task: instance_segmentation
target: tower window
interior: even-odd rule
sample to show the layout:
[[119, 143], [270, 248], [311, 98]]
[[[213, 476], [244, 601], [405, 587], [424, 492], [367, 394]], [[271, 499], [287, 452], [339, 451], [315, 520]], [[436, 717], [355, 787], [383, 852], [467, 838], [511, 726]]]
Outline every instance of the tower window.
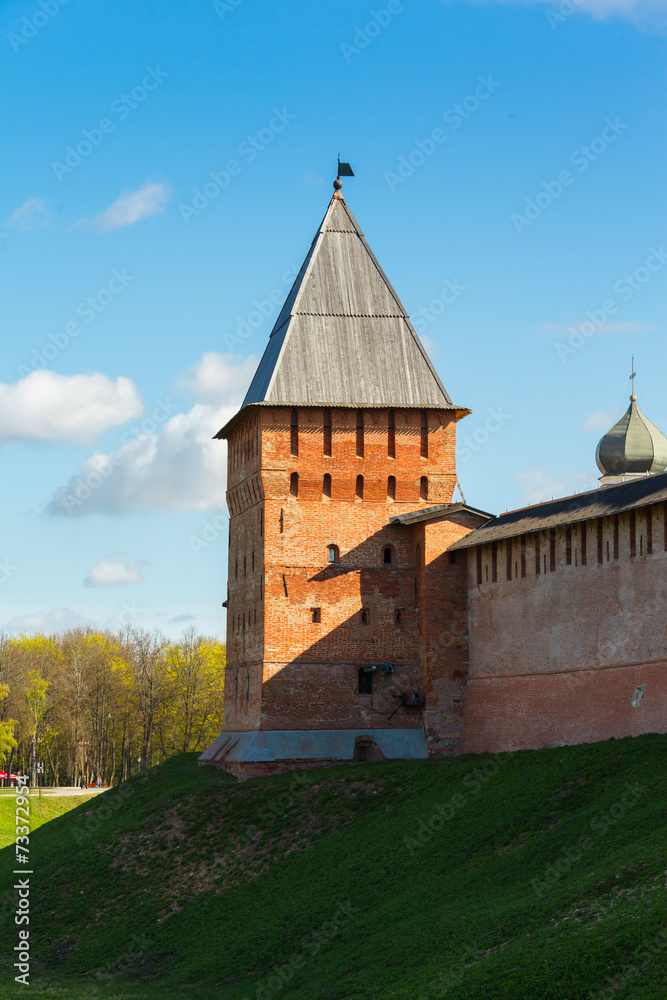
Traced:
[[395, 458], [395, 412], [393, 409], [388, 411], [388, 457]]
[[420, 499], [424, 500], [428, 500], [428, 479], [426, 476], [422, 476], [420, 480]]
[[323, 455], [329, 457], [332, 455], [332, 413], [331, 409], [325, 409], [323, 416]]
[[358, 672], [358, 693], [362, 695], [373, 695], [373, 673], [362, 667]]
[[328, 546], [327, 555], [327, 559], [328, 563], [337, 563], [339, 560], [339, 550], [337, 546], [333, 544]]
[[395, 614], [395, 622], [398, 626], [399, 625], [403, 624], [403, 619], [402, 610], [400, 609], [396, 609]]
[[357, 410], [356, 425], [356, 453], [357, 457], [364, 458], [364, 413], [362, 409]]
[[299, 417], [297, 408], [293, 408], [291, 412], [291, 425], [290, 446], [291, 456], [298, 456], [299, 434]]
[[290, 492], [293, 497], [298, 497], [299, 478], [298, 473], [295, 472], [290, 475]]
[[396, 478], [393, 476], [389, 476], [387, 484], [387, 499], [391, 501], [395, 501], [396, 497]]
[[357, 499], [363, 499], [364, 493], [364, 478], [361, 474], [356, 477], [356, 487], [355, 492]]
[[328, 473], [323, 476], [323, 496], [327, 498], [331, 498], [332, 492], [332, 482], [331, 475]]
[[311, 621], [314, 623], [321, 623], [321, 608], [317, 607], [311, 609]]
[[247, 574], [247, 559], [245, 555], [244, 554], [243, 565], [243, 570], [244, 578]]
[[361, 612], [361, 623], [365, 625], [369, 624], [369, 613], [368, 609], [364, 608]]
[[235, 577], [238, 578], [238, 558], [235, 563]]
[[421, 410], [421, 428], [420, 451], [421, 457], [428, 458], [428, 414], [427, 410]]
[[384, 564], [391, 564], [393, 560], [393, 552], [391, 546], [384, 547], [383, 556], [383, 560]]
[[252, 553], [251, 562], [251, 571], [254, 572], [255, 568], [255, 553], [253, 549]]

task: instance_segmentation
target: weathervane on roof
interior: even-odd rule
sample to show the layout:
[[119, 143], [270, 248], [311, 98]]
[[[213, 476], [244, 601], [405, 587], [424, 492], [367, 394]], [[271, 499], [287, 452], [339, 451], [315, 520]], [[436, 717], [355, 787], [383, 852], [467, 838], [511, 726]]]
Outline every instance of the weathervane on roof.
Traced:
[[632, 356], [631, 373], [630, 377], [631, 383], [631, 400], [634, 401], [636, 400], [634, 385], [634, 381], [636, 376], [634, 365], [634, 356]]
[[341, 162], [338, 154], [337, 163], [337, 175], [336, 179], [333, 183], [334, 190], [337, 192], [342, 188], [342, 182], [341, 177], [350, 177], [355, 176], [353, 171], [349, 163]]

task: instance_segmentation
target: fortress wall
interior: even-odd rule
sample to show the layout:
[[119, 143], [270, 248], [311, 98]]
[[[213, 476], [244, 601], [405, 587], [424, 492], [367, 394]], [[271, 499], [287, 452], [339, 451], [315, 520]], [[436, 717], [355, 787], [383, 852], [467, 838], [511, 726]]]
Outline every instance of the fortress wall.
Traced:
[[[489, 544], [468, 553], [470, 657], [464, 716], [463, 753], [540, 747], [552, 743], [577, 743], [667, 730], [667, 622], [664, 615], [667, 595], [667, 545], [663, 504], [650, 508], [573, 526], [570, 533], [563, 527], [556, 529], [554, 553], [548, 531], [498, 543], [495, 554]], [[637, 689], [645, 685], [644, 696], [636, 699]]]

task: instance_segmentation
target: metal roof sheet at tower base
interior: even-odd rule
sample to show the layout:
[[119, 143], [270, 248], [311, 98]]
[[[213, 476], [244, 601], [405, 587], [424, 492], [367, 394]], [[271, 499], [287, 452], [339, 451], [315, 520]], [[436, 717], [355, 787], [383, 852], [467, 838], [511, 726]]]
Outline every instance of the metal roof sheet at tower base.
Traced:
[[471, 411], [452, 403], [409, 319], [408, 314], [376, 259], [343, 198], [337, 192], [332, 199], [310, 249], [275, 324], [240, 412], [215, 436], [224, 438], [247, 408], [258, 406], [320, 406], [346, 408], [392, 408], [439, 409], [455, 411], [457, 418]]

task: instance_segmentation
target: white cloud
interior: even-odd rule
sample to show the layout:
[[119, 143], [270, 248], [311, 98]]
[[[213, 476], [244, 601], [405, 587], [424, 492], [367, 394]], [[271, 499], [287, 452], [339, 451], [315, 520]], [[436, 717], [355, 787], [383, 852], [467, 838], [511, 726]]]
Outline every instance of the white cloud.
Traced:
[[120, 425], [142, 413], [141, 398], [133, 382], [124, 376], [114, 380], [100, 373], [65, 376], [46, 370], [32, 372], [14, 384], [0, 384], [0, 440], [71, 441], [88, 444], [101, 433], [112, 427]]
[[42, 228], [49, 224], [50, 216], [49, 210], [45, 201], [41, 198], [29, 198], [23, 205], [15, 209], [7, 221], [6, 225], [15, 229], [25, 231], [36, 228]]
[[567, 4], [557, 0], [472, 0], [477, 3], [537, 3], [548, 4], [550, 9], [556, 13], [561, 13], [566, 17], [579, 11], [587, 13], [600, 20], [614, 16], [623, 16], [641, 29], [649, 31], [659, 31], [667, 28], [667, 13], [664, 0], [571, 0]]
[[213, 401], [241, 402], [257, 366], [257, 359], [254, 355], [244, 359], [237, 355], [206, 352], [198, 362], [184, 374], [179, 384], [204, 400]]
[[527, 504], [551, 500], [552, 497], [556, 499], [572, 495], [575, 491], [579, 493], [597, 488], [599, 484], [596, 478], [591, 474], [586, 472], [574, 472], [559, 476], [555, 476], [545, 467], [534, 467], [529, 469], [520, 471], [511, 477], [510, 481], [519, 486], [523, 491], [523, 501]]
[[172, 417], [155, 433], [143, 433], [114, 452], [107, 454], [96, 452], [83, 462], [79, 473], [54, 494], [47, 508], [49, 513], [59, 515], [83, 515], [94, 511], [114, 514], [129, 511], [168, 510], [172, 511], [203, 510], [224, 505], [226, 486], [226, 446], [212, 437], [236, 410], [235, 406], [215, 407], [198, 404], [187, 412]]
[[124, 563], [122, 554], [115, 554], [103, 558], [93, 566], [84, 582], [84, 586], [101, 587], [136, 584], [144, 582], [142, 570], [148, 564], [143, 559]]
[[67, 608], [60, 607], [44, 612], [35, 613], [13, 618], [4, 626], [5, 630], [11, 633], [24, 633], [43, 632], [47, 634], [59, 632], [76, 627], [86, 627], [92, 624], [91, 620]]
[[580, 429], [583, 433], [593, 430], [599, 430], [606, 431], [611, 428], [618, 418], [618, 414], [616, 410], [607, 411], [597, 410], [587, 416]]
[[110, 206], [90, 220], [84, 217], [75, 224], [75, 228], [85, 228], [101, 232], [105, 232], [133, 225], [145, 218], [163, 212], [169, 195], [169, 188], [165, 183], [147, 182], [138, 190], [121, 194]]
[[171, 511], [206, 510], [224, 506], [226, 490], [226, 443], [212, 437], [237, 411], [247, 389], [255, 363], [228, 355], [205, 355], [187, 374], [186, 382], [203, 394], [213, 395], [217, 386], [217, 403], [198, 403], [186, 412], [173, 415], [153, 431], [144, 432], [112, 453], [95, 452], [83, 462], [80, 471], [55, 493], [47, 507], [47, 512], [53, 515], [81, 515], [93, 512], [116, 514], [132, 511], [167, 510]]

